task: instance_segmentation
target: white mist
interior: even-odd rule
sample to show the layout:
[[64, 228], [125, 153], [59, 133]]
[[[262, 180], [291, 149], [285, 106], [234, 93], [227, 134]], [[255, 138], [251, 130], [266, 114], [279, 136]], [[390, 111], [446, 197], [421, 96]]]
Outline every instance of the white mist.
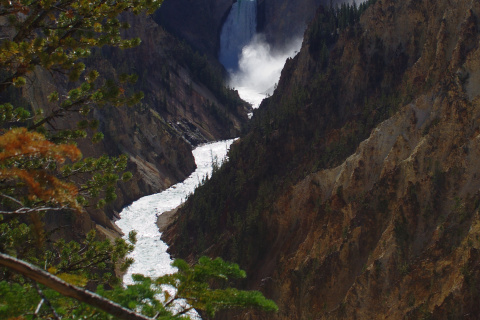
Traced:
[[287, 58], [292, 57], [297, 53], [301, 46], [302, 38], [295, 39], [281, 51], [272, 50], [271, 46], [267, 43], [262, 35], [256, 35], [249, 44], [243, 47], [241, 55], [238, 62], [239, 68], [236, 70], [229, 70], [230, 74], [229, 86], [238, 90], [240, 97], [251, 104], [254, 108], [258, 107], [263, 99], [272, 94], [278, 81]]
[[263, 36], [256, 34], [257, 4], [257, 0], [239, 0], [233, 4], [230, 12], [222, 28], [220, 39], [219, 61], [221, 62], [230, 74], [229, 86], [238, 90], [240, 97], [251, 104], [254, 108], [258, 107], [263, 99], [267, 96], [273, 93], [275, 85], [278, 81], [285, 62], [288, 57], [292, 57], [301, 48], [301, 37], [292, 41], [282, 50], [273, 50]]

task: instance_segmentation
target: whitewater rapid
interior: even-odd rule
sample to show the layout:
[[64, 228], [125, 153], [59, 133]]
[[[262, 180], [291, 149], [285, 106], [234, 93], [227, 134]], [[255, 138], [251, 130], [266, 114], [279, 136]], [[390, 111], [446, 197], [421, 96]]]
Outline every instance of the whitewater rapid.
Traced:
[[141, 198], [123, 209], [120, 214], [120, 219], [116, 223], [125, 235], [125, 240], [129, 232], [133, 230], [137, 231], [137, 242], [134, 251], [128, 256], [136, 260], [128, 270], [123, 279], [125, 285], [132, 284], [132, 274], [142, 274], [149, 277], [158, 277], [177, 271], [171, 266], [172, 260], [167, 251], [168, 246], [160, 239], [161, 235], [156, 224], [157, 216], [167, 211], [174, 209], [184, 202], [187, 196], [192, 193], [206, 175], [211, 175], [212, 171], [212, 164], [217, 158], [220, 163], [224, 159], [231, 144], [235, 140], [231, 140], [221, 141], [202, 145], [194, 149], [193, 152], [197, 168], [187, 179], [171, 187], [163, 192]]

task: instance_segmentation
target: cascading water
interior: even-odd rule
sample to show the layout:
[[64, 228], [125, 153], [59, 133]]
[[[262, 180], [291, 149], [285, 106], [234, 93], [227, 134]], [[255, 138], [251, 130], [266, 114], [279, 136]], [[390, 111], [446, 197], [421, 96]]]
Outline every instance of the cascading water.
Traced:
[[220, 43], [219, 60], [229, 72], [235, 72], [238, 68], [238, 62], [243, 49], [253, 38], [256, 33], [257, 0], [239, 0], [233, 4], [230, 12], [222, 28], [220, 39]]
[[241, 98], [250, 103], [255, 109], [267, 95], [272, 94], [275, 87], [275, 83], [278, 81], [285, 62], [288, 57], [292, 57], [300, 48], [301, 44], [301, 39], [292, 39], [291, 43], [280, 51], [274, 51], [261, 35], [256, 34], [257, 6], [257, 0], [239, 0], [233, 4], [229, 15], [224, 24], [221, 31], [220, 41], [219, 60], [230, 74], [230, 78], [229, 85], [237, 90]]

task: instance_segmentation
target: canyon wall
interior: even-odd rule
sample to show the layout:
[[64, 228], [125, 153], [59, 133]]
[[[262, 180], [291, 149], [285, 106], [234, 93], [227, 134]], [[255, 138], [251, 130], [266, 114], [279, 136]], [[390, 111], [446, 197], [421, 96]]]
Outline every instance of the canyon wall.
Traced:
[[234, 0], [221, 0], [217, 1], [207, 0], [192, 1], [186, 0], [167, 0], [163, 2], [162, 6], [155, 14], [155, 20], [169, 31], [178, 36], [186, 41], [196, 49], [215, 58], [219, 48], [219, 40], [221, 28], [229, 12]]
[[258, 0], [258, 31], [266, 36], [266, 41], [274, 47], [280, 49], [289, 44], [294, 38], [302, 37], [308, 22], [314, 17], [315, 12], [319, 5], [326, 5], [330, 2], [327, 0], [305, 0], [299, 1], [271, 0]]
[[480, 5], [479, 1], [378, 0], [363, 13], [359, 21], [353, 19], [338, 29], [330, 10], [321, 7], [306, 32], [301, 53], [287, 62], [275, 93], [255, 111], [250, 130], [231, 149], [229, 162], [188, 200], [179, 212], [178, 218], [165, 234], [174, 255], [191, 259], [206, 254], [236, 261], [249, 275], [243, 287], [260, 290], [278, 303], [280, 310], [276, 315], [256, 312], [222, 314], [219, 319], [369, 319], [378, 318], [475, 319], [480, 312], [478, 284], [480, 280], [480, 174], [478, 160], [480, 124]]

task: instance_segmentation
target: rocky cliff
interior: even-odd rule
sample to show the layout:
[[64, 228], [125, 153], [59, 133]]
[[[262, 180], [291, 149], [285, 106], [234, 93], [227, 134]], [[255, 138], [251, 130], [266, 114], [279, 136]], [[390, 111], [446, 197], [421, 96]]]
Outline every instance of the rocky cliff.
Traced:
[[[221, 69], [210, 67], [205, 58], [158, 26], [151, 17], [144, 17], [129, 15], [122, 18], [132, 26], [124, 36], [129, 37], [139, 36], [142, 40], [141, 46], [128, 50], [96, 49], [86, 63], [89, 68], [95, 68], [106, 78], [115, 79], [122, 73], [137, 73], [138, 81], [129, 91], [144, 91], [145, 97], [139, 105], [131, 107], [106, 107], [96, 110], [92, 116], [100, 121], [99, 130], [105, 135], [105, 139], [97, 144], [91, 144], [90, 140], [78, 141], [84, 157], [106, 155], [114, 156], [125, 154], [130, 158], [127, 170], [133, 172], [133, 180], [119, 185], [118, 198], [103, 210], [89, 209], [89, 216], [80, 216], [77, 226], [81, 233], [96, 225], [107, 228], [116, 229], [111, 220], [122, 207], [143, 196], [158, 192], [187, 177], [196, 168], [191, 151], [193, 146], [209, 141], [237, 137], [248, 119], [249, 106], [241, 100], [235, 92], [224, 87]], [[47, 96], [55, 87], [59, 87], [60, 93], [65, 93], [70, 85], [63, 76], [47, 74], [38, 70], [32, 80], [32, 84], [26, 87], [23, 94], [27, 102], [35, 109], [42, 108], [48, 113]], [[81, 119], [74, 116], [67, 119], [60, 119], [54, 124], [56, 129], [71, 128], [71, 123], [75, 123]]]
[[222, 0], [218, 1], [206, 0], [193, 1], [185, 0], [166, 0], [160, 9], [155, 13], [155, 20], [168, 30], [186, 41], [196, 49], [213, 57], [215, 57], [219, 48], [219, 41], [221, 28], [229, 12], [234, 0]]
[[229, 162], [187, 201], [175, 223], [166, 234], [176, 255], [191, 258], [201, 254], [219, 255], [238, 262], [249, 274], [245, 287], [259, 289], [279, 304], [280, 311], [274, 315], [252, 313], [227, 315], [231, 319], [371, 319], [375, 318], [476, 319], [479, 313], [480, 249], [480, 174], [478, 162], [480, 123], [480, 5], [479, 1], [378, 0], [363, 13], [358, 22], [356, 16], [320, 8], [306, 33], [301, 53], [287, 62], [276, 92], [255, 112], [250, 130], [231, 149]]
[[307, 0], [297, 1], [275, 0], [258, 0], [258, 32], [264, 34], [267, 42], [275, 48], [280, 49], [287, 45], [296, 38], [302, 37], [307, 25], [314, 17], [316, 9], [321, 5], [337, 4], [347, 1], [338, 0], [334, 1], [324, 0]]

